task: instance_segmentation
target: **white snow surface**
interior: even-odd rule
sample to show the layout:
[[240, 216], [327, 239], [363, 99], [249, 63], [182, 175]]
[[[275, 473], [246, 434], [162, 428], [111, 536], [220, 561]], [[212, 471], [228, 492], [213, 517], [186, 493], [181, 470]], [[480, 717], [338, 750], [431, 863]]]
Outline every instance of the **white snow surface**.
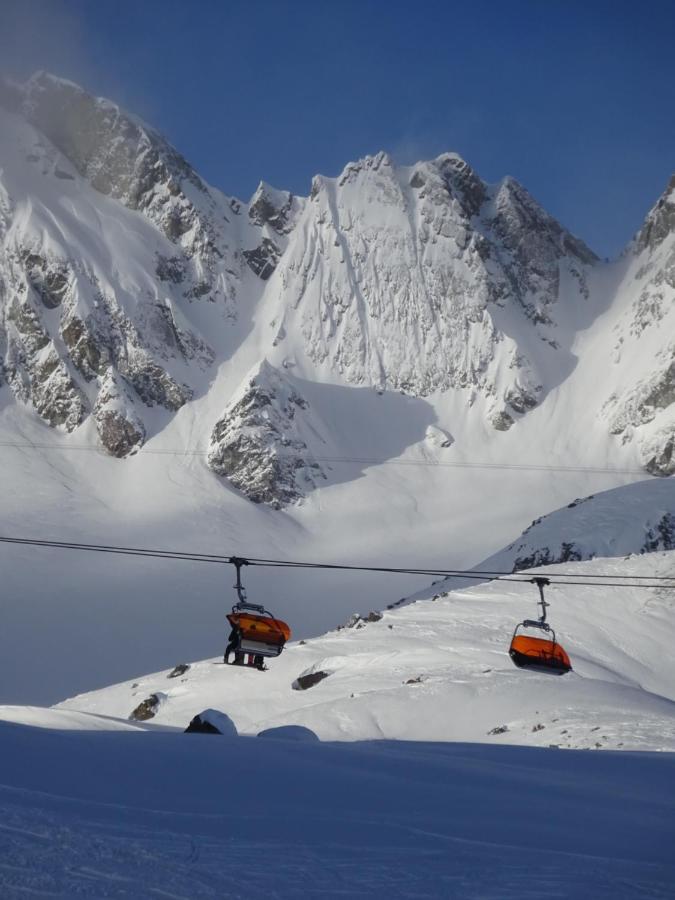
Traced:
[[332, 744], [207, 735], [63, 731], [0, 722], [0, 895], [8, 900], [27, 897], [242, 898], [257, 894], [271, 898], [394, 897], [520, 900], [523, 896], [597, 900], [672, 897], [675, 812], [672, 791], [675, 767], [673, 754], [559, 752], [534, 748], [386, 741]]

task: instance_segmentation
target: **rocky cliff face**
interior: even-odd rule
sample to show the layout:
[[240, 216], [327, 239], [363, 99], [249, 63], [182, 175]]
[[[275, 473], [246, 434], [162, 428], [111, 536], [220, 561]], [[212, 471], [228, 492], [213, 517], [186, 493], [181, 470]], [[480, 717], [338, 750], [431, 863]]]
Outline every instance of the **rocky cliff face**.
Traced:
[[635, 442], [643, 465], [653, 475], [672, 475], [675, 471], [675, 297], [675, 175], [664, 193], [647, 216], [645, 223], [626, 253], [629, 265], [626, 277], [618, 292], [626, 297], [625, 309], [614, 330], [614, 368], [609, 380], [618, 386], [607, 399], [604, 410], [612, 434], [619, 436], [623, 443]]
[[278, 509], [301, 498], [325, 480], [325, 472], [313, 456], [310, 446], [322, 440], [313, 421], [309, 403], [302, 397], [292, 377], [276, 369], [264, 359], [253, 374], [249, 375], [213, 429], [208, 455], [208, 465], [218, 474], [224, 476], [253, 502], [264, 503]]
[[316, 178], [307, 204], [277, 273], [276, 288], [285, 290], [287, 310], [282, 329], [298, 319], [309, 358], [355, 384], [369, 384], [381, 389], [399, 389], [420, 397], [454, 388], [477, 390], [490, 399], [490, 417], [495, 428], [504, 429], [539, 402], [545, 390], [545, 372], [526, 354], [519, 338], [534, 332], [547, 353], [557, 350], [556, 307], [561, 303], [583, 303], [587, 294], [586, 271], [595, 261], [593, 253], [546, 214], [517, 182], [507, 178], [496, 188], [484, 184], [465, 161], [450, 153], [412, 168], [397, 169], [385, 153], [349, 165], [338, 179]]
[[[30, 404], [48, 424], [71, 432], [92, 414], [103, 446], [113, 455], [124, 456], [144, 441], [143, 407], [160, 406], [173, 413], [192, 397], [193, 389], [185, 378], [190, 366], [201, 369], [213, 362], [213, 352], [180, 310], [198, 297], [222, 300], [224, 315], [232, 314], [228, 303], [234, 292], [221, 270], [228, 248], [204, 211], [213, 212], [215, 201], [184, 161], [164, 141], [137, 124], [109, 102], [97, 100], [72, 84], [39, 74], [22, 87], [5, 86], [0, 113], [0, 139], [3, 167], [0, 177], [0, 344], [3, 378], [20, 401]], [[207, 197], [199, 209], [186, 195]], [[190, 227], [171, 230], [177, 216]]]
[[237, 213], [237, 204], [210, 189], [184, 159], [162, 136], [108, 100], [94, 97], [76, 85], [42, 72], [32, 77], [19, 91], [13, 104], [16, 110], [69, 161], [78, 173], [96, 190], [143, 214], [176, 246], [176, 256], [158, 258], [157, 278], [187, 282], [186, 298], [207, 297], [213, 300], [222, 299], [232, 307], [241, 263], [228, 224]]

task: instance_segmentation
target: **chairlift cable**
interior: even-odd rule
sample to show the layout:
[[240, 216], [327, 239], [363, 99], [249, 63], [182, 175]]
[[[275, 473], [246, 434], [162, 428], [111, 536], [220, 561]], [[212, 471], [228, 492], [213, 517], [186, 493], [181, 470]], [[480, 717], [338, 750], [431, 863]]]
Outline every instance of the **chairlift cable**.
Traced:
[[[341, 564], [250, 558], [246, 559], [250, 566], [286, 568], [369, 572], [387, 574], [403, 574], [447, 579], [454, 578], [480, 581], [493, 580], [518, 583], [530, 583], [531, 575], [524, 572], [469, 571], [452, 569], [433, 569], [375, 566], [361, 566]], [[75, 542], [0, 536], [1, 543], [57, 549], [64, 549], [194, 562], [207, 562], [230, 566], [236, 557], [227, 555], [177, 551], [124, 546], [89, 544]], [[581, 575], [547, 572], [552, 585], [646, 588], [657, 588], [675, 590], [675, 576], [626, 576], [606, 574]]]
[[[575, 473], [630, 475], [638, 475], [648, 479], [649, 473], [642, 469], [602, 466], [563, 465], [555, 466], [547, 464], [473, 462], [458, 460], [384, 459], [371, 457], [333, 456], [312, 456], [318, 462], [375, 466], [392, 466], [438, 468], [448, 468], [540, 472]], [[11, 448], [25, 450], [41, 450], [63, 452], [90, 452], [109, 458], [104, 448], [77, 444], [68, 444], [9, 441], [0, 441], [0, 448]], [[180, 449], [143, 447], [133, 456], [156, 455], [203, 458], [210, 452], [205, 448], [188, 448]]]

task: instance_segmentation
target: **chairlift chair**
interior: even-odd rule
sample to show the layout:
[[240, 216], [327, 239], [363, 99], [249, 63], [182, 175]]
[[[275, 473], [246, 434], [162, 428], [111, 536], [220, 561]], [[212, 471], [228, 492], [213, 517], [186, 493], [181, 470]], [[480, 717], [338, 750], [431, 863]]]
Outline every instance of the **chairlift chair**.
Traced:
[[[530, 581], [538, 586], [540, 598], [538, 603], [543, 611], [537, 620], [527, 619], [517, 625], [514, 631], [509, 650], [509, 654], [516, 667], [556, 675], [563, 675], [572, 670], [571, 662], [564, 648], [557, 642], [555, 631], [546, 620], [546, 610], [549, 605], [544, 598], [544, 587], [550, 584], [549, 578], [535, 577]], [[545, 633], [547, 637], [537, 637], [527, 634], [519, 634], [519, 630], [525, 628], [537, 629]]]
[[[264, 671], [264, 659], [279, 656], [291, 635], [290, 627], [283, 621], [275, 618], [264, 606], [247, 602], [245, 589], [241, 582], [241, 566], [248, 564], [244, 559], [233, 557], [230, 561], [235, 565], [237, 573], [237, 582], [235, 586], [238, 599], [227, 618], [235, 632], [234, 661], [228, 664], [251, 666]], [[224, 661], [228, 663], [227, 652]]]

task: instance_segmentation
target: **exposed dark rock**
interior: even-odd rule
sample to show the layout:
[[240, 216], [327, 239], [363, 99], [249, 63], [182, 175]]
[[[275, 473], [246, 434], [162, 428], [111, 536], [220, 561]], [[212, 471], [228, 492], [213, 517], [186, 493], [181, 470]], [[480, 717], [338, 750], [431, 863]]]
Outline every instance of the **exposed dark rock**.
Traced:
[[226, 477], [253, 502], [266, 504], [278, 509], [297, 500], [316, 487], [317, 478], [325, 478], [323, 471], [312, 455], [304, 439], [304, 432], [313, 433], [310, 419], [306, 426], [303, 420], [310, 406], [298, 393], [292, 380], [263, 361], [256, 375], [249, 380], [241, 399], [235, 400], [213, 429], [207, 461], [213, 471]]
[[174, 284], [179, 284], [183, 282], [186, 276], [186, 260], [180, 256], [166, 257], [158, 254], [156, 269], [156, 275], [161, 281], [170, 282]]
[[637, 249], [642, 250], [646, 248], [655, 249], [669, 235], [675, 230], [675, 182], [675, 175], [672, 175], [665, 191], [649, 214], [637, 238]]
[[70, 354], [71, 359], [80, 373], [89, 382], [98, 375], [104, 373], [110, 360], [110, 355], [106, 346], [92, 335], [85, 324], [80, 318], [73, 316], [61, 327], [61, 336]]
[[292, 683], [292, 689], [297, 691], [306, 690], [314, 686], [329, 676], [332, 673], [323, 671], [317, 671], [301, 675]]
[[252, 223], [259, 226], [268, 225], [280, 235], [288, 233], [292, 228], [291, 216], [294, 198], [290, 193], [273, 189], [261, 182], [252, 199], [249, 208], [249, 217]]
[[250, 250], [244, 250], [243, 254], [251, 270], [263, 280], [267, 280], [271, 276], [275, 269], [281, 254], [281, 252], [274, 242], [267, 238], [263, 238], [262, 242], [257, 248]]
[[152, 694], [140, 703], [130, 714], [129, 719], [133, 721], [147, 721], [155, 716], [161, 702], [160, 697], [156, 694]]
[[184, 733], [196, 733], [224, 735], [230, 737], [237, 737], [237, 730], [231, 718], [226, 714], [214, 709], [207, 709], [194, 717], [189, 724]]
[[12, 326], [6, 330], [5, 337], [7, 344], [3, 368], [4, 377], [17, 397], [33, 406], [40, 417], [53, 427], [62, 426], [69, 432], [74, 430], [84, 419], [88, 411], [88, 405], [86, 399], [72, 378], [66, 362], [61, 358], [54, 344], [43, 326], [38, 312], [27, 299], [24, 291], [15, 293], [5, 310], [6, 322]]
[[178, 411], [192, 396], [192, 390], [186, 385], [179, 385], [164, 369], [146, 357], [131, 362], [123, 373], [143, 402], [150, 407], [157, 405], [172, 411]]
[[504, 725], [502, 726], [497, 726], [490, 730], [487, 734], [490, 735], [497, 735], [505, 733], [509, 731], [508, 726]]
[[[590, 500], [594, 499], [594, 495], [588, 495], [587, 497], [581, 498], [577, 498], [569, 504], [568, 503], [567, 508], [575, 508], [580, 505]], [[533, 525], [538, 524], [536, 523], [542, 520], [540, 519], [532, 523]]]
[[178, 664], [169, 674], [167, 677], [170, 678], [175, 678], [180, 676], [186, 673], [190, 668], [190, 664]]
[[528, 389], [520, 385], [516, 385], [506, 392], [504, 399], [515, 412], [522, 415], [528, 411], [535, 408], [538, 403], [538, 395], [542, 392], [542, 387], [538, 386], [534, 389]]
[[661, 519], [656, 526], [648, 529], [643, 547], [641, 549], [641, 553], [647, 552], [666, 551], [675, 549], [675, 515], [665, 512]]
[[495, 430], [502, 431], [506, 431], [510, 429], [514, 423], [513, 417], [507, 412], [502, 411], [495, 414], [491, 419], [491, 423]]
[[213, 726], [210, 722], [201, 720], [200, 716], [195, 716], [189, 724], [184, 733], [222, 734], [214, 725]]
[[549, 547], [544, 547], [536, 550], [528, 556], [516, 558], [513, 564], [512, 571], [514, 572], [537, 567], [573, 561], [581, 561], [584, 557], [583, 553], [579, 550], [573, 542], [562, 542], [559, 550], [556, 554]]
[[143, 443], [145, 438], [145, 432], [136, 427], [118, 412], [105, 410], [97, 414], [97, 431], [102, 444], [111, 455], [119, 458], [123, 458], [129, 455]]
[[466, 161], [452, 154], [446, 154], [438, 159], [439, 168], [448, 185], [450, 193], [458, 196], [466, 215], [470, 217], [478, 214], [482, 205], [487, 198], [486, 186]]
[[645, 460], [644, 465], [646, 471], [653, 475], [663, 477], [667, 477], [675, 474], [675, 436], [671, 435], [664, 439], [663, 443], [658, 452], [650, 456]]
[[68, 372], [67, 368], [52, 345], [47, 355], [34, 365], [31, 389], [31, 398], [37, 413], [52, 427], [63, 426], [69, 433], [82, 423], [89, 410], [86, 400]]
[[[337, 626], [336, 630], [341, 630], [351, 628], [362, 628], [367, 623], [372, 623], [380, 621], [383, 617], [383, 613], [372, 611], [365, 617], [357, 613], [353, 613], [349, 618], [346, 623]], [[392, 604], [387, 607], [389, 609], [397, 604]]]
[[94, 409], [94, 415], [99, 439], [108, 453], [118, 458], [122, 458], [138, 450], [145, 441], [145, 427], [135, 411], [132, 395], [121, 377], [114, 374], [111, 369], [106, 376], [100, 389]]
[[24, 252], [23, 257], [27, 280], [45, 307], [52, 309], [57, 307], [62, 303], [70, 282], [70, 274], [67, 264], [62, 262], [50, 261], [35, 252]]
[[20, 337], [22, 346], [26, 353], [32, 355], [46, 347], [50, 342], [49, 336], [43, 328], [35, 311], [28, 303], [20, 301], [17, 297], [10, 303], [7, 313], [7, 318], [15, 327]]

